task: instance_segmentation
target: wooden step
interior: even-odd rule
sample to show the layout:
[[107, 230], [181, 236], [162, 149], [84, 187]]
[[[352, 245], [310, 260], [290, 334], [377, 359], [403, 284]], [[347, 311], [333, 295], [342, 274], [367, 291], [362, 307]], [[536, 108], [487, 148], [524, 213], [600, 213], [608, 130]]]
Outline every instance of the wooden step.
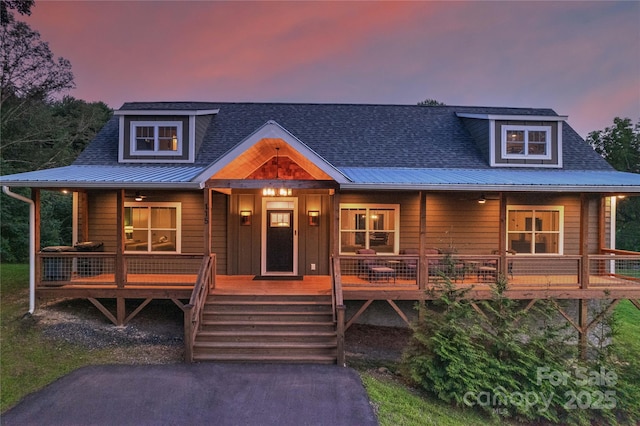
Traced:
[[195, 361], [274, 362], [336, 363], [337, 358], [337, 337], [330, 296], [294, 295], [290, 296], [274, 295], [261, 296], [257, 295], [212, 295], [207, 301], [204, 308], [200, 329], [197, 334], [193, 350]]
[[300, 331], [267, 331], [245, 330], [235, 330], [231, 331], [217, 330], [218, 331], [203, 330], [198, 333], [198, 342], [204, 342], [208, 341], [227, 342], [231, 341], [240, 342], [256, 342], [254, 341], [269, 342], [273, 341], [280, 342], [337, 342], [337, 337], [335, 331], [331, 330], [327, 331], [312, 331], [308, 330]]
[[207, 331], [216, 330], [225, 330], [229, 331], [238, 330], [238, 331], [247, 330], [278, 331], [320, 331], [335, 330], [335, 322], [316, 322], [300, 321], [296, 322], [270, 321], [240, 321], [242, 320], [230, 321], [207, 320], [202, 322], [202, 329]]
[[204, 354], [194, 353], [194, 361], [199, 362], [229, 362], [252, 363], [297, 363], [320, 364], [336, 364], [336, 356], [325, 356], [307, 355], [303, 356], [299, 355], [290, 356], [284, 355], [263, 355], [259, 357], [248, 355], [226, 354]]
[[209, 320], [214, 321], [254, 321], [261, 322], [265, 321], [274, 322], [333, 322], [333, 316], [331, 313], [317, 312], [275, 312], [266, 311], [262, 312], [258, 311], [228, 311], [214, 312], [208, 311], [203, 313], [203, 321], [208, 322]]

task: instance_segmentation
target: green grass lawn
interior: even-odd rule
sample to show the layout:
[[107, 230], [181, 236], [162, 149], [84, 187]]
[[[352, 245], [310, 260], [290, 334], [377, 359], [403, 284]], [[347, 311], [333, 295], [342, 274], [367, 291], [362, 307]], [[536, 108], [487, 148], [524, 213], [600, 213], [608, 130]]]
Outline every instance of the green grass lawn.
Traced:
[[26, 314], [29, 307], [29, 297], [28, 266], [1, 264], [0, 270], [0, 411], [4, 411], [16, 403], [26, 395], [41, 388], [62, 376], [80, 367], [96, 363], [107, 363], [110, 355], [105, 351], [89, 351], [79, 346], [50, 340], [43, 337], [32, 318]]

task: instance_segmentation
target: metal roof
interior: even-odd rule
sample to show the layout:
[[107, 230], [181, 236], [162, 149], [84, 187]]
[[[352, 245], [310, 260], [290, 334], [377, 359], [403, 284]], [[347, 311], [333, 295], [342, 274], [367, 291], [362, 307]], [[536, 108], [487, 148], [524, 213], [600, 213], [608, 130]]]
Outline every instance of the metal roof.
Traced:
[[148, 188], [185, 189], [189, 188], [200, 189], [200, 184], [192, 180], [204, 169], [202, 167], [186, 166], [98, 166], [73, 165], [64, 167], [28, 172], [6, 176], [0, 176], [0, 182], [7, 186], [53, 187], [57, 188], [68, 187], [99, 188]]
[[340, 187], [347, 189], [370, 189], [374, 187], [381, 189], [470, 190], [495, 191], [568, 191], [591, 192], [629, 192], [640, 193], [640, 174], [627, 173], [614, 171], [589, 170], [585, 171], [567, 170], [559, 170], [461, 169], [441, 169], [427, 168], [423, 169], [401, 168], [341, 168], [342, 172], [353, 181]]
[[[615, 192], [640, 193], [640, 174], [594, 170], [585, 171], [565, 170], [453, 169], [375, 168], [342, 168], [338, 169], [352, 182], [339, 184], [342, 189], [429, 190], [484, 191], [558, 191], [581, 192]], [[65, 167], [24, 173], [7, 176], [0, 176], [0, 183], [5, 186], [62, 188], [66, 187], [99, 188], [131, 188], [200, 189], [206, 178], [198, 177], [204, 171], [204, 167], [172, 166], [91, 166], [74, 165]]]

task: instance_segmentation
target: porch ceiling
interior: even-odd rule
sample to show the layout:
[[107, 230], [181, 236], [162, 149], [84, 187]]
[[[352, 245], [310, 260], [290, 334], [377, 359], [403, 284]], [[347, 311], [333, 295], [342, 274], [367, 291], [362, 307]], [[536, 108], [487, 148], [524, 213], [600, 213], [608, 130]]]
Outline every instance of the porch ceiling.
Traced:
[[216, 173], [211, 176], [210, 179], [245, 179], [264, 164], [274, 158], [277, 150], [279, 157], [287, 157], [303, 169], [317, 180], [332, 180], [332, 177], [322, 170], [304, 155], [279, 138], [263, 138], [241, 154], [233, 161]]

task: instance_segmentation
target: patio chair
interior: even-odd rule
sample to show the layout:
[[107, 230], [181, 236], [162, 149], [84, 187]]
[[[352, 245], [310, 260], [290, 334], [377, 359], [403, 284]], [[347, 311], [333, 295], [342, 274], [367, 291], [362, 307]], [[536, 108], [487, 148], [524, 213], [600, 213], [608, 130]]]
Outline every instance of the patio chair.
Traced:
[[[401, 266], [402, 273], [408, 278], [413, 278], [417, 277], [417, 272], [419, 265], [419, 259], [406, 259], [402, 261]], [[419, 256], [419, 250], [414, 248], [408, 248], [406, 249], [401, 249], [400, 252], [401, 255], [408, 255]]]
[[396, 280], [396, 270], [381, 263], [381, 260], [376, 255], [376, 251], [372, 249], [358, 249], [355, 254], [362, 255], [366, 255], [371, 257], [360, 260], [359, 266], [360, 274], [365, 276], [370, 281], [374, 281], [382, 279], [386, 279], [388, 282], [392, 277], [395, 284]]

